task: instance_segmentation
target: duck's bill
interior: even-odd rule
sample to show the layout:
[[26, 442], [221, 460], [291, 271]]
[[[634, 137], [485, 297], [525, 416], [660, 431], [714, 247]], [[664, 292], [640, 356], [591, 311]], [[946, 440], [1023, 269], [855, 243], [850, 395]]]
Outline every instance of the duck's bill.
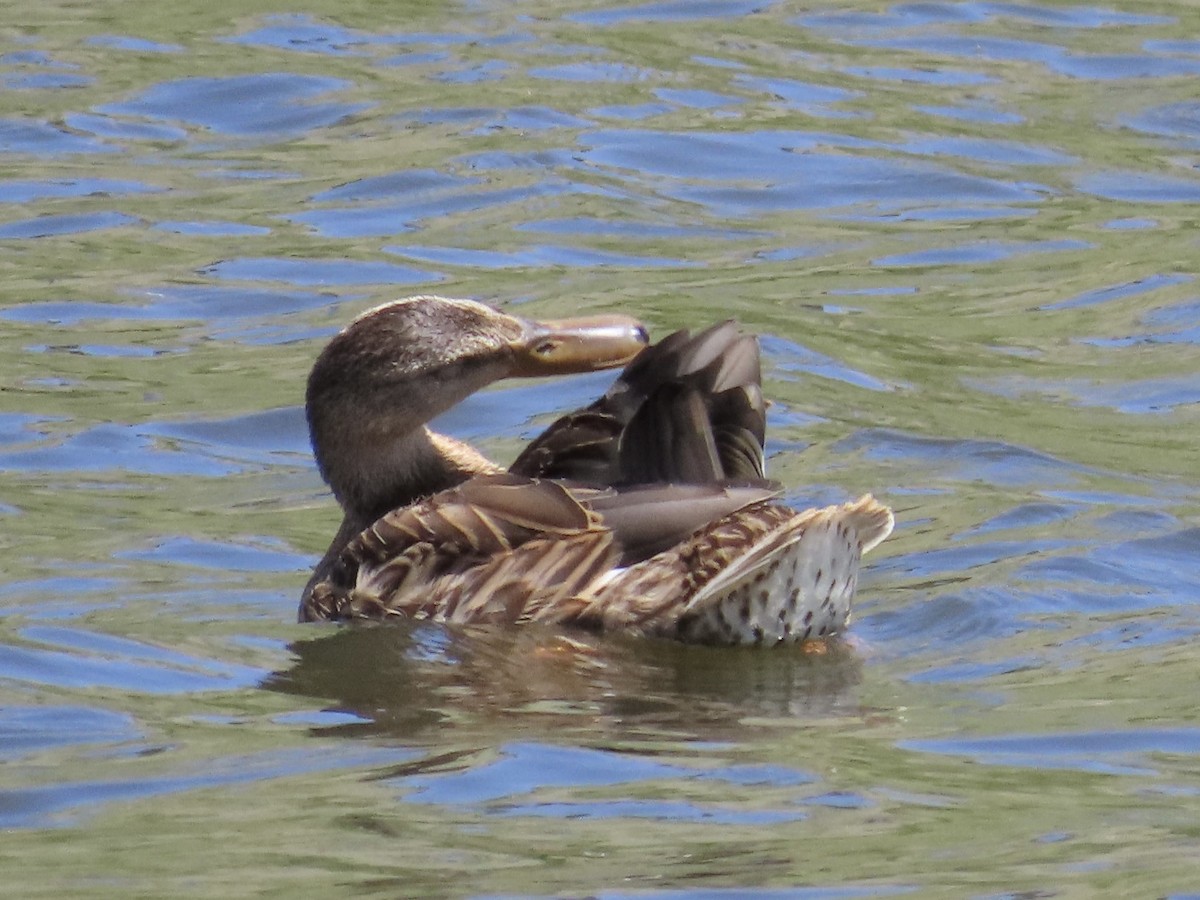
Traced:
[[599, 316], [524, 323], [526, 327], [521, 339], [514, 343], [515, 368], [511, 374], [517, 377], [532, 377], [593, 371], [621, 366], [633, 359], [650, 342], [645, 327], [634, 318], [618, 315]]

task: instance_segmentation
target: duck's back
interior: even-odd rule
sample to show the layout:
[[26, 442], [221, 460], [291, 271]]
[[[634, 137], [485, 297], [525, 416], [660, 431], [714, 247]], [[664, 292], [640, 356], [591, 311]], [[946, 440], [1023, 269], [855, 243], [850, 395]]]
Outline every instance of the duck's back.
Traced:
[[483, 476], [383, 517], [349, 543], [328, 578], [311, 593], [312, 619], [427, 619], [464, 624], [517, 624], [534, 622], [660, 636], [701, 643], [770, 644], [824, 637], [840, 632], [848, 621], [861, 556], [891, 531], [891, 512], [868, 496], [852, 504], [800, 512], [769, 502], [770, 492], [762, 488], [709, 485], [658, 486], [623, 490], [569, 487], [560, 482], [506, 475]]

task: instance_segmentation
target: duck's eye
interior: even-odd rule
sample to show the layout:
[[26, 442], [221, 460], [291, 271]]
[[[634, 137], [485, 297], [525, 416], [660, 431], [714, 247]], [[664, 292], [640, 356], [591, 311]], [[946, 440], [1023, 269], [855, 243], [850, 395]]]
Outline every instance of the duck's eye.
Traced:
[[534, 353], [541, 355], [547, 355], [552, 353], [559, 348], [559, 342], [554, 340], [547, 339], [536, 345], [533, 349]]

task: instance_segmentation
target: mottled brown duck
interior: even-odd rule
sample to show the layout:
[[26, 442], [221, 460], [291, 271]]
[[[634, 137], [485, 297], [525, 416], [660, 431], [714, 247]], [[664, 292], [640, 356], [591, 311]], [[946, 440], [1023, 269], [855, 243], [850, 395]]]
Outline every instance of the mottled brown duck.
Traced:
[[[764, 477], [765, 404], [762, 396], [758, 341], [727, 321], [695, 334], [680, 330], [651, 346], [640, 323], [623, 315], [538, 323], [472, 301], [419, 296], [385, 304], [360, 315], [324, 347], [308, 380], [306, 408], [315, 458], [344, 513], [342, 524], [302, 594], [300, 620], [425, 619], [454, 623], [543, 623], [722, 644], [774, 644], [835, 635], [847, 626], [862, 555], [883, 540], [894, 526], [891, 511], [868, 495], [839, 506], [797, 511], [777, 502], [778, 487]], [[431, 430], [426, 423], [489, 383], [504, 379], [621, 367], [625, 370], [594, 404], [556, 420], [506, 471], [464, 443]]]

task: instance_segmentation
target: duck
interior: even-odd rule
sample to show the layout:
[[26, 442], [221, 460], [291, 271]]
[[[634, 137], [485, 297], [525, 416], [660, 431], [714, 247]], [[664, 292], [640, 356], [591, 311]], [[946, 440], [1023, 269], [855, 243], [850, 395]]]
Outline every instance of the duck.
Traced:
[[[300, 621], [430, 620], [455, 625], [545, 625], [721, 645], [770, 645], [824, 640], [843, 633], [849, 622], [862, 557], [892, 533], [893, 512], [869, 494], [839, 505], [799, 510], [780, 502], [781, 486], [765, 477], [766, 402], [762, 393], [759, 343], [730, 320], [696, 331], [678, 330], [652, 344], [641, 321], [617, 314], [544, 321], [524, 318], [473, 300], [424, 295], [386, 302], [361, 314], [330, 339], [315, 361], [307, 383], [305, 409], [316, 466], [342, 510], [342, 523], [301, 594]], [[480, 389], [503, 379], [549, 376], [622, 368], [600, 399], [555, 421], [504, 468], [464, 442], [433, 430], [428, 423]]]

